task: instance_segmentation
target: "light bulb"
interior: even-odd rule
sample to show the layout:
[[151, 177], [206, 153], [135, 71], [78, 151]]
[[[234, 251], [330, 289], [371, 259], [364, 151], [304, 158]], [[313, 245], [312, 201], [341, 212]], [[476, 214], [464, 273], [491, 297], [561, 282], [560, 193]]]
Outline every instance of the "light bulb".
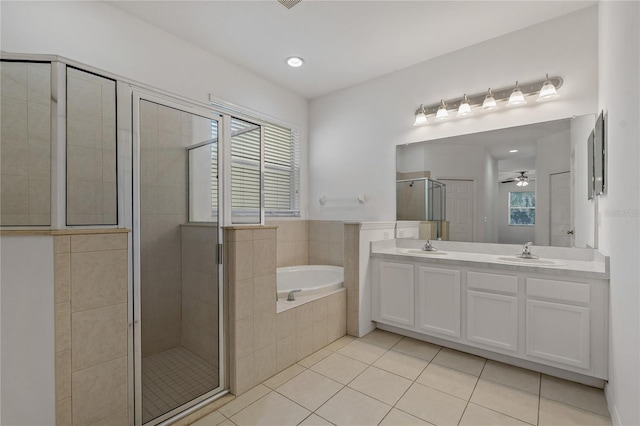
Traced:
[[546, 80], [544, 83], [536, 100], [538, 102], [542, 102], [551, 100], [555, 99], [559, 96], [555, 87], [546, 74]]
[[414, 126], [418, 126], [423, 125], [428, 123], [426, 112], [423, 105], [421, 103], [420, 108], [420, 110], [415, 116]]
[[447, 109], [446, 110], [446, 105], [444, 102], [444, 100], [441, 100], [441, 104], [436, 114], [436, 119], [440, 120], [448, 118], [449, 115]]
[[304, 63], [304, 59], [300, 57], [293, 56], [288, 58], [287, 57], [286, 62], [287, 64], [292, 67], [301, 67]]
[[489, 110], [497, 108], [497, 104], [495, 99], [493, 96], [491, 89], [489, 88], [486, 96], [483, 102], [482, 107], [484, 110]]
[[458, 109], [458, 115], [462, 116], [471, 114], [471, 108], [466, 94], [465, 94], [462, 101], [461, 102]]
[[520, 89], [518, 85], [518, 82], [516, 80], [516, 86], [510, 96], [507, 106], [510, 107], [522, 105], [527, 103], [524, 97], [523, 93]]

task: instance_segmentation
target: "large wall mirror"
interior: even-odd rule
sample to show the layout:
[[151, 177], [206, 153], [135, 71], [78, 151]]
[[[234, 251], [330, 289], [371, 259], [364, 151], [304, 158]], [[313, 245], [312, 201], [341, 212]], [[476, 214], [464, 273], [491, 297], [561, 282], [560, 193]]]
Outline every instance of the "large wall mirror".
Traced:
[[[577, 117], [396, 146], [396, 175], [398, 181], [426, 176], [446, 185], [445, 209], [449, 240], [512, 244], [520, 244], [531, 240], [536, 245], [595, 247], [595, 204], [584, 196], [587, 190], [588, 137], [595, 120], [594, 114]], [[425, 195], [416, 193], [425, 185], [407, 185], [397, 186], [397, 220], [427, 221], [425, 217], [401, 210], [404, 201]]]

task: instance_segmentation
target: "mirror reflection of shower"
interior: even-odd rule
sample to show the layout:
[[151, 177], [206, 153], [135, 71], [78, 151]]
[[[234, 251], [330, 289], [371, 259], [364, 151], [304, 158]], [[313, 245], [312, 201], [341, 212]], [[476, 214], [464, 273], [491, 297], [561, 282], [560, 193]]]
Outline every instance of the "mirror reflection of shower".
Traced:
[[445, 222], [446, 214], [446, 185], [438, 181], [425, 177], [415, 177], [417, 178], [400, 179], [396, 180], [396, 192], [397, 196], [396, 211], [397, 220], [421, 221], [421, 238], [428, 239], [447, 239], [447, 227]]

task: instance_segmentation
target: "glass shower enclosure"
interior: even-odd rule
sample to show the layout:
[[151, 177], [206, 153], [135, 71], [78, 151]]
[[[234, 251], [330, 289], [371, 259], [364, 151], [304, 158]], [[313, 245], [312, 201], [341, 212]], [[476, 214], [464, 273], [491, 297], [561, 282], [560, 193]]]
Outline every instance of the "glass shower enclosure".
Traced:
[[134, 331], [136, 424], [156, 425], [217, 394], [225, 388], [222, 322], [222, 293], [219, 214], [218, 161], [220, 156], [219, 135], [221, 128], [221, 117], [208, 110], [188, 106], [150, 95], [134, 95], [134, 128], [138, 129], [137, 145], [134, 137], [134, 318], [138, 318]]
[[438, 181], [425, 177], [410, 179], [404, 179], [396, 180], [396, 212], [397, 220], [431, 222], [435, 223], [437, 239], [443, 236], [442, 224], [446, 219], [446, 185]]

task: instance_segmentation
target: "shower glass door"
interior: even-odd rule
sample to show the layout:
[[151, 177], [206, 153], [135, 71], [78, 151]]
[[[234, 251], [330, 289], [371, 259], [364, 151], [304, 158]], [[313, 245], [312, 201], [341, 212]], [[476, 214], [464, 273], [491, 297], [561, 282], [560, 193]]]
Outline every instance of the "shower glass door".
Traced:
[[[139, 321], [136, 330], [136, 424], [155, 425], [220, 392], [224, 386], [220, 302], [222, 298], [218, 247], [220, 229], [218, 225], [218, 138], [219, 122], [211, 111], [200, 111], [145, 96], [139, 98], [138, 121], [138, 172], [134, 183], [134, 218], [134, 242], [136, 249], [134, 264], [134, 310]], [[135, 217], [140, 220], [135, 227]]]

